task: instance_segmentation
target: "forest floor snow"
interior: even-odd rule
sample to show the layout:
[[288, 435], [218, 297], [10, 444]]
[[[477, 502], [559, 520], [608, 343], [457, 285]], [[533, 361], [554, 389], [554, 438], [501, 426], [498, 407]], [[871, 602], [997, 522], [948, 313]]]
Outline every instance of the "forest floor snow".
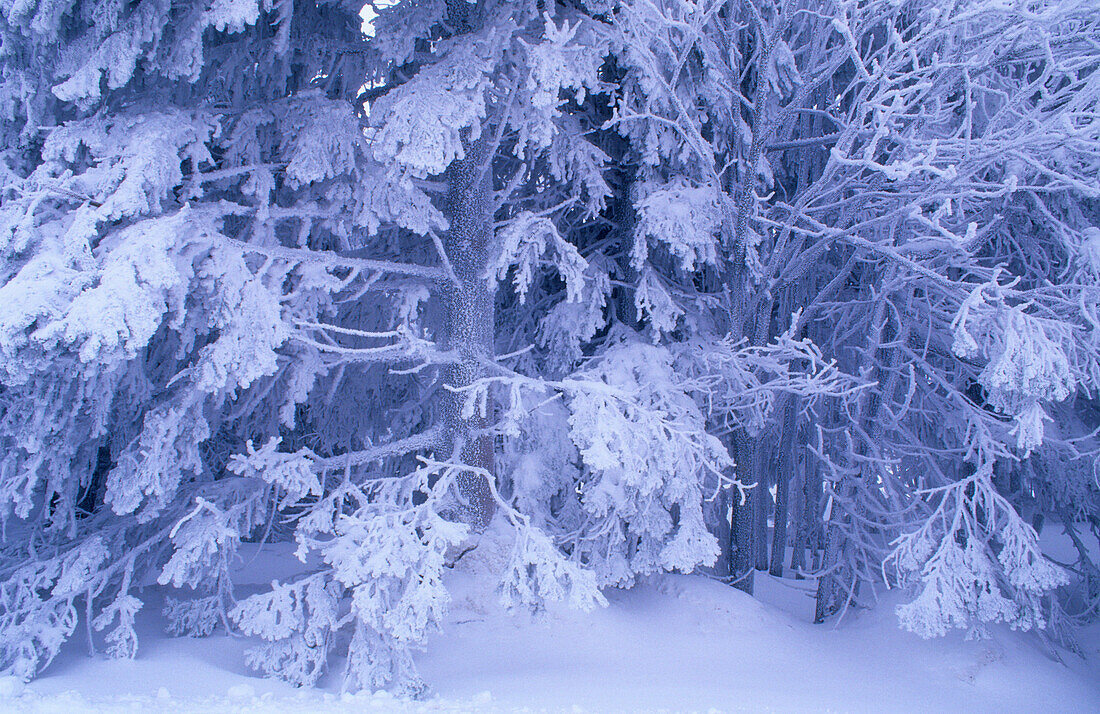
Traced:
[[[479, 576], [492, 566], [492, 550], [479, 548], [463, 558], [451, 575], [454, 598], [443, 632], [434, 636], [416, 660], [433, 693], [427, 701], [404, 701], [385, 694], [340, 695], [338, 677], [329, 675], [312, 691], [257, 677], [245, 668], [243, 652], [252, 642], [220, 632], [206, 639], [171, 638], [161, 634], [160, 589], [145, 589], [146, 605], [139, 615], [141, 639], [137, 659], [122, 661], [88, 656], [84, 638], [78, 634], [32, 684], [0, 680], [0, 711], [49, 714], [120, 713], [272, 714], [378, 712], [635, 712], [639, 711], [764, 712], [1100, 712], [1100, 626], [1082, 633], [1086, 658], [1063, 653], [1064, 664], [1051, 659], [1035, 636], [995, 627], [987, 639], [967, 641], [961, 632], [927, 642], [898, 628], [893, 612], [899, 594], [887, 592], [877, 610], [850, 613], [838, 624], [812, 625], [812, 582], [756, 574], [756, 598], [702, 576], [668, 575], [654, 577], [628, 591], [608, 591], [609, 606], [587, 614], [556, 607], [538, 616], [504, 612]], [[298, 565], [289, 548], [269, 545], [244, 556], [244, 589], [291, 576]]]

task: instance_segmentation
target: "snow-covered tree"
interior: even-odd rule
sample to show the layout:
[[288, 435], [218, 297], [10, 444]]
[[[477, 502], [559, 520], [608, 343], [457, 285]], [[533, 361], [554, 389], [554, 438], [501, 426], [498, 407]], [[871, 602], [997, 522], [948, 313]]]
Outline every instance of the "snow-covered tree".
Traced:
[[5, 4], [1, 29], [4, 87], [0, 332], [0, 438], [4, 447], [0, 512], [5, 523], [0, 668], [25, 678], [49, 661], [73, 630], [80, 606], [91, 642], [105, 629], [108, 653], [132, 657], [138, 643], [131, 623], [142, 603], [133, 590], [155, 579], [197, 589], [201, 599], [174, 607], [181, 628], [209, 631], [209, 612], [224, 613], [231, 591], [227, 568], [237, 543], [267, 521], [293, 470], [276, 471], [264, 478], [221, 478], [246, 439], [293, 430], [301, 405], [327, 367], [308, 327], [347, 297], [392, 281], [430, 281], [438, 270], [354, 258], [355, 234], [364, 223], [365, 141], [355, 103], [365, 60], [356, 4], [267, 2], [58, 2]]
[[[409, 0], [373, 5], [364, 31], [358, 2], [59, 0], [2, 4], [0, 198], [0, 519], [0, 669], [27, 678], [47, 663], [84, 618], [90, 646], [133, 657], [142, 584], [177, 588], [164, 609], [170, 632], [202, 636], [221, 624], [260, 638], [248, 661], [264, 673], [308, 685], [346, 648], [345, 687], [423, 692], [411, 655], [446, 611], [445, 567], [486, 532], [509, 531], [513, 555], [497, 575], [505, 604], [538, 608], [555, 598], [590, 608], [604, 586], [628, 586], [648, 573], [705, 567], [751, 592], [753, 568], [783, 573], [789, 541], [795, 572], [819, 577], [818, 618], [870, 598], [875, 582], [915, 584], [918, 597], [899, 611], [903, 625], [927, 635], [998, 620], [1029, 629], [1095, 606], [1100, 577], [1081, 538], [1100, 527], [1096, 390], [1100, 385], [1097, 89], [1100, 23], [1094, 2], [838, 2]], [[237, 601], [230, 567], [243, 540], [293, 539], [307, 568], [302, 577]], [[1081, 589], [1059, 604], [1046, 597], [1068, 577], [1038, 550], [1038, 516], [1061, 521], [1080, 550]]]
[[[3, 28], [8, 115], [4, 161], [3, 405], [5, 542], [3, 667], [23, 678], [45, 665], [75, 628], [80, 606], [92, 647], [104, 629], [110, 654], [133, 657], [138, 643], [131, 623], [142, 601], [134, 589], [153, 580], [185, 591], [166, 606], [170, 631], [203, 635], [223, 621], [268, 641], [249, 660], [264, 671], [302, 684], [317, 680], [344, 631], [350, 639], [345, 686], [421, 690], [409, 653], [439, 621], [448, 598], [441, 576], [449, 550], [486, 527], [495, 510], [516, 529], [514, 559], [500, 576], [506, 601], [536, 606], [553, 597], [588, 606], [601, 599], [596, 586], [663, 569], [688, 570], [713, 560], [719, 546], [703, 524], [704, 486], [732, 485], [729, 454], [708, 431], [701, 400], [717, 383], [698, 369], [686, 378], [675, 364], [691, 357], [613, 320], [607, 225], [609, 155], [590, 139], [606, 115], [609, 32], [585, 11], [511, 3], [401, 3], [378, 9], [369, 39], [361, 33], [355, 5], [93, 3], [11, 6]], [[323, 564], [305, 577], [236, 603], [230, 567], [241, 539], [273, 537], [289, 516], [302, 558], [315, 552]], [[543, 483], [538, 418], [571, 447], [555, 456], [570, 463], [555, 482]], [[562, 539], [567, 521], [578, 526], [581, 540]], [[555, 488], [565, 502], [550, 507], [541, 499]], [[812, 347], [793, 342], [774, 350], [804, 353]], [[668, 223], [655, 203], [649, 220]], [[665, 299], [655, 281], [648, 300]]]
[[[642, 0], [617, 4], [611, 18], [619, 89], [607, 127], [630, 142], [620, 161], [631, 177], [634, 245], [630, 255], [638, 314], [651, 330], [675, 341], [689, 334], [723, 334], [762, 346], [786, 330], [809, 339], [860, 387], [845, 400], [807, 401], [792, 392], [760, 422], [734, 420], [727, 440], [744, 484], [757, 484], [748, 502], [734, 503], [732, 524], [717, 507], [713, 530], [729, 538], [729, 578], [750, 592], [753, 567], [782, 572], [788, 531], [794, 534], [793, 568], [819, 575], [818, 618], [823, 619], [848, 603], [869, 603], [888, 557], [887, 580], [919, 583], [923, 595], [900, 612], [903, 623], [925, 633], [1001, 619], [1024, 628], [1044, 622], [1037, 603], [1067, 576], [1041, 556], [1035, 533], [1020, 513], [1051, 497], [1050, 471], [1033, 469], [1047, 457], [1093, 469], [1095, 412], [1059, 405], [1074, 398], [1084, 405], [1096, 388], [1096, 280], [1086, 267], [1096, 216], [1096, 32], [1096, 3], [905, 2], [833, 3], [681, 3]], [[1095, 519], [1095, 487], [1075, 476], [1079, 497], [1061, 520]], [[1058, 414], [1063, 434], [1050, 434], [1048, 414]], [[970, 552], [967, 560], [946, 557], [954, 545]], [[986, 607], [989, 596], [1011, 604]]]

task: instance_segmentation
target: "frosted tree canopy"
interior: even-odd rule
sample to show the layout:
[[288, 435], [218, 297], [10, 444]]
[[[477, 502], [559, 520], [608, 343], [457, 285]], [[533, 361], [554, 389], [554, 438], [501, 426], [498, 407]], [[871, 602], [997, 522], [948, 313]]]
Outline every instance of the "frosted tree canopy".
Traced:
[[[1072, 649], [1074, 628], [1100, 611], [1100, 364], [1100, 10], [1097, 0], [537, 0], [399, 0], [379, 4], [342, 0], [0, 0], [0, 673], [31, 679], [79, 632], [93, 652], [139, 657], [134, 616], [162, 592], [164, 626], [172, 635], [205, 636], [220, 627], [255, 638], [246, 661], [261, 673], [308, 686], [337, 665], [346, 690], [427, 691], [411, 656], [444, 617], [447, 569], [484, 538], [507, 539], [510, 554], [493, 575], [506, 605], [537, 610], [557, 600], [588, 609], [655, 572], [701, 572], [751, 593], [756, 569], [816, 580], [818, 622], [873, 604], [884, 587], [907, 591], [898, 624], [926, 637], [1003, 622]], [[294, 542], [306, 575], [257, 590], [233, 582], [241, 542]], [[1043, 528], [1063, 530], [1076, 547], [1074, 562], [1053, 561], [1039, 546]]]

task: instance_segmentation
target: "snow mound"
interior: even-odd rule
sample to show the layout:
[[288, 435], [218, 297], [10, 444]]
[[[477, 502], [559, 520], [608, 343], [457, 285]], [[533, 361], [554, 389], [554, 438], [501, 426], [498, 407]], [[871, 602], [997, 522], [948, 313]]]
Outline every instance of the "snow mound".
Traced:
[[[876, 610], [850, 613], [838, 624], [812, 625], [814, 583], [756, 575], [756, 598], [703, 576], [666, 574], [650, 577], [630, 590], [605, 590], [609, 606], [586, 613], [555, 605], [538, 614], [505, 610], [489, 583], [512, 547], [506, 533], [490, 533], [446, 571], [453, 600], [441, 632], [432, 636], [416, 662], [432, 691], [425, 701], [408, 701], [383, 694], [340, 695], [340, 661], [315, 689], [296, 689], [284, 683], [260, 678], [244, 667], [242, 653], [252, 642], [218, 632], [206, 638], [166, 638], [154, 602], [137, 616], [142, 642], [135, 661], [87, 657], [76, 637], [41, 677], [25, 687], [0, 679], [0, 711], [69, 714], [96, 712], [271, 714], [378, 712], [756, 712], [915, 712], [938, 711], [1001, 712], [1100, 712], [1100, 626], [1081, 635], [1088, 660], [1067, 656], [1065, 666], [1049, 658], [1034, 636], [995, 626], [987, 639], [969, 641], [959, 632], [929, 642], [898, 628], [892, 606], [905, 600], [902, 593], [887, 593]], [[278, 544], [245, 556], [248, 569], [278, 578], [301, 566]], [[145, 593], [153, 600], [159, 590], [150, 587]]]
[[85, 698], [75, 691], [46, 696], [28, 694], [2, 702], [5, 711], [41, 714], [125, 713], [162, 714], [178, 713], [199, 714], [304, 714], [318, 712], [329, 714], [359, 714], [363, 712], [414, 714], [422, 712], [495, 712], [512, 710], [497, 708], [488, 693], [465, 700], [446, 700], [438, 698], [423, 702], [401, 700], [384, 693], [335, 695], [327, 693], [301, 693], [292, 697], [279, 697], [269, 692], [259, 696], [248, 694], [250, 686], [231, 686], [225, 696], [173, 698], [164, 688], [155, 696], [124, 695], [106, 698]]

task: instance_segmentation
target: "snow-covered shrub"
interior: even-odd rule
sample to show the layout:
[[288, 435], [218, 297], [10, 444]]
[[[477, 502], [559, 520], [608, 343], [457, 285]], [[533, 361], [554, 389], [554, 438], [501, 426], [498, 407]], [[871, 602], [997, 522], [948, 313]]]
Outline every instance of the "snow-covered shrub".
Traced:
[[108, 655], [132, 658], [139, 647], [132, 620], [143, 604], [134, 587], [153, 579], [200, 595], [168, 604], [170, 630], [208, 634], [230, 600], [229, 565], [239, 542], [270, 520], [272, 500], [297, 493], [273, 464], [266, 481], [255, 474], [225, 474], [228, 457], [254, 433], [238, 434], [234, 406], [250, 400], [276, 415], [256, 437], [275, 438], [324, 370], [299, 323], [317, 322], [331, 311], [334, 293], [359, 290], [383, 271], [378, 263], [344, 262], [334, 253], [315, 250], [349, 238], [364, 194], [355, 190], [367, 147], [352, 99], [359, 87], [314, 86], [314, 77], [364, 73], [333, 47], [359, 48], [355, 7], [329, 3], [294, 8], [288, 3], [122, 3], [94, 1], [10, 6], [2, 16], [5, 117], [0, 193], [0, 441], [4, 448], [0, 495], [4, 525], [0, 669], [25, 679], [47, 664], [76, 625], [78, 599], [90, 632], [103, 632]]
[[709, 478], [723, 478], [733, 463], [723, 445], [705, 430], [705, 418], [673, 373], [673, 355], [666, 349], [654, 345], [624, 343], [609, 350], [575, 377], [576, 389], [566, 393], [569, 434], [585, 469], [577, 488], [586, 516], [584, 528], [572, 544], [574, 555], [594, 568], [602, 583], [630, 584], [636, 576], [663, 570], [691, 571], [698, 565], [711, 565], [718, 554], [718, 543], [704, 525], [702, 484]]
[[919, 593], [914, 601], [898, 606], [898, 616], [904, 627], [926, 638], [945, 634], [951, 627], [973, 630], [987, 623], [1003, 622], [1023, 630], [1046, 627], [1043, 597], [1068, 581], [1065, 571], [1047, 560], [1041, 552], [1035, 530], [1023, 521], [1009, 502], [993, 487], [991, 470], [987, 465], [969, 478], [951, 485], [935, 495], [939, 502], [936, 509], [917, 532], [904, 536], [891, 557], [904, 582], [916, 581]]
[[[964, 302], [952, 324], [954, 331], [953, 349], [958, 356], [965, 358], [985, 358], [986, 364], [977, 378], [991, 407], [1012, 417], [1016, 422], [1012, 432], [1016, 437], [1016, 447], [1026, 455], [1042, 445], [1044, 422], [1050, 420], [1043, 408], [1043, 402], [1062, 402], [1075, 390], [1077, 382], [1064, 347], [1077, 338], [1071, 327], [1057, 322], [1045, 321], [1024, 311], [1023, 306], [998, 305], [999, 292], [995, 275], [991, 285], [980, 285]], [[987, 289], [993, 294], [993, 304], [984, 296]]]

